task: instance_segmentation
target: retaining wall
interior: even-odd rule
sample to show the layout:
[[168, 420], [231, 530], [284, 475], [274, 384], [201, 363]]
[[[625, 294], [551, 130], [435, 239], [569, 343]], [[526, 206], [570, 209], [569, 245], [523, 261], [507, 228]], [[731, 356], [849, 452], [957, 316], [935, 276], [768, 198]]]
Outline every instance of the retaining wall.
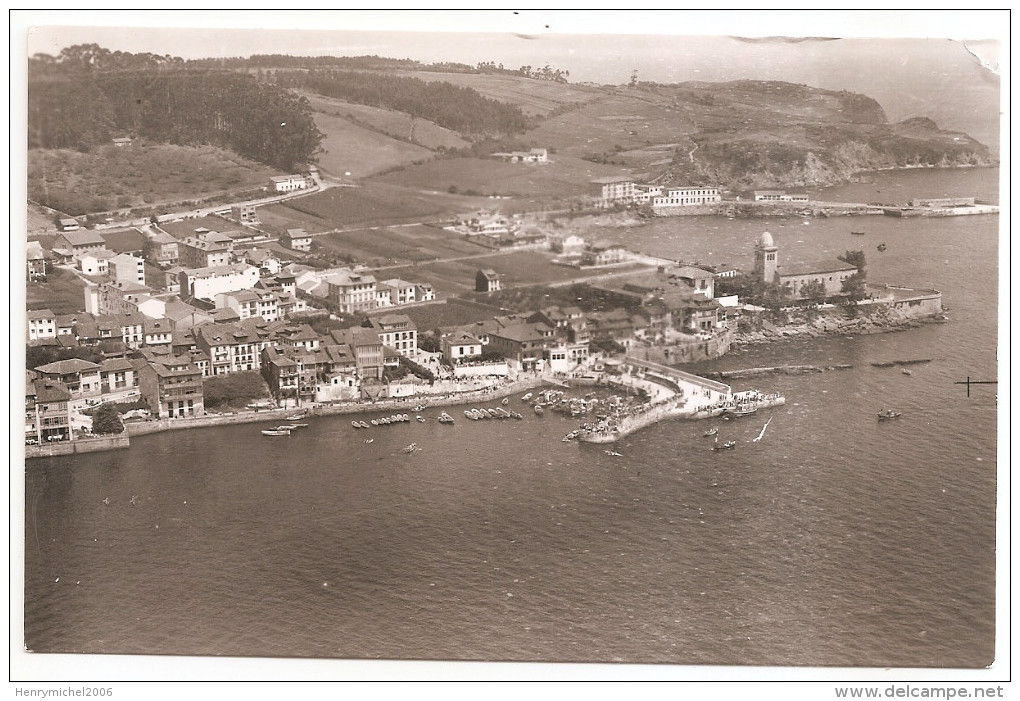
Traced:
[[126, 433], [113, 436], [108, 436], [68, 441], [53, 442], [37, 446], [25, 446], [25, 455], [26, 459], [85, 453], [127, 448], [129, 447], [129, 437]]

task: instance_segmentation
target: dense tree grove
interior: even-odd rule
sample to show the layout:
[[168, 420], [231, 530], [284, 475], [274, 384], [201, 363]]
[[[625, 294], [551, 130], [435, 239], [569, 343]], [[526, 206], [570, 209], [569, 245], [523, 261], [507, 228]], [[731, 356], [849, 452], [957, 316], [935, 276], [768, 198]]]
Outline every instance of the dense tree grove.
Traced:
[[306, 90], [326, 96], [381, 108], [397, 110], [467, 135], [491, 135], [519, 133], [529, 129], [529, 121], [519, 108], [484, 97], [473, 89], [461, 87], [442, 81], [425, 81], [417, 78], [353, 71], [316, 70], [312, 71], [278, 71], [275, 75], [276, 84], [282, 87]]
[[244, 73], [182, 70], [183, 61], [149, 55], [113, 53], [92, 44], [67, 48], [56, 58], [38, 55], [30, 59], [28, 101], [29, 148], [67, 148], [86, 151], [124, 134], [179, 145], [209, 144], [230, 149], [246, 157], [287, 171], [298, 167], [313, 158], [323, 137], [315, 126], [308, 103], [275, 86], [259, 82], [252, 76]]

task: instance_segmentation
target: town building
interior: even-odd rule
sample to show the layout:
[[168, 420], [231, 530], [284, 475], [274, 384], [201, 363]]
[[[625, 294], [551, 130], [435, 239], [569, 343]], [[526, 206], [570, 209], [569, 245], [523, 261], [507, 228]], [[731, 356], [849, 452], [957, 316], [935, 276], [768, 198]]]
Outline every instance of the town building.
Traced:
[[752, 193], [755, 202], [786, 202], [807, 203], [809, 200], [808, 195], [801, 193], [788, 193], [782, 190], [757, 190]]
[[384, 368], [384, 356], [383, 345], [379, 335], [375, 329], [364, 327], [354, 327], [346, 329], [334, 329], [330, 333], [336, 344], [348, 346], [353, 353], [359, 377], [363, 379], [381, 380]]
[[384, 347], [391, 348], [404, 357], [413, 359], [418, 355], [417, 342], [417, 329], [415, 324], [406, 314], [390, 314], [371, 319], [372, 328], [376, 330]]
[[237, 263], [194, 269], [183, 269], [180, 274], [180, 289], [182, 295], [201, 299], [214, 300], [218, 294], [251, 289], [259, 282], [259, 269], [246, 263]]
[[111, 140], [112, 144], [117, 147], [124, 147], [132, 145], [132, 139], [129, 137], [118, 137]]
[[548, 151], [544, 148], [533, 148], [528, 151], [518, 151], [493, 153], [491, 157], [514, 163], [548, 163]]
[[629, 204], [633, 202], [635, 197], [635, 182], [630, 176], [613, 176], [595, 179], [591, 181], [591, 194], [597, 206], [608, 207], [618, 204]]
[[686, 208], [718, 204], [722, 200], [717, 187], [694, 186], [692, 187], [669, 188], [662, 194], [651, 198], [652, 211], [657, 215], [666, 215], [681, 211]]
[[779, 265], [779, 249], [769, 232], [764, 232], [755, 244], [754, 276], [767, 283], [774, 283], [782, 287], [787, 287], [794, 296], [804, 297], [804, 286], [810, 283], [818, 283], [823, 284], [826, 296], [839, 295], [842, 291], [844, 282], [858, 271], [856, 266], [838, 260], [826, 261], [810, 264], [792, 264], [783, 266]]
[[445, 336], [441, 340], [441, 349], [444, 357], [450, 364], [458, 364], [471, 361], [481, 356], [483, 352], [483, 345], [480, 339], [467, 331], [458, 331]]
[[328, 299], [337, 307], [340, 312], [347, 313], [358, 311], [366, 311], [377, 308], [377, 282], [375, 277], [369, 274], [362, 274], [351, 271], [342, 271], [326, 277], [321, 280], [326, 283]]
[[271, 177], [271, 185], [275, 192], [290, 192], [298, 190], [305, 189], [308, 185], [307, 179], [303, 176], [299, 174], [294, 174], [290, 175]]
[[51, 441], [74, 440], [71, 419], [71, 395], [68, 389], [59, 382], [47, 379], [35, 379], [27, 383], [25, 408], [26, 414], [26, 442], [31, 441], [39, 444]]
[[614, 242], [602, 241], [592, 244], [582, 252], [581, 261], [581, 266], [602, 266], [622, 263], [628, 261], [630, 256], [628, 251], [620, 244]]
[[146, 286], [132, 281], [111, 281], [84, 288], [85, 306], [85, 311], [95, 315], [128, 314], [139, 311], [139, 304], [150, 300], [152, 290]]
[[46, 277], [46, 266], [45, 253], [39, 241], [29, 241], [27, 244], [27, 279], [29, 282]]
[[482, 292], [488, 292], [499, 291], [502, 287], [502, 276], [491, 269], [481, 269], [476, 272], [475, 287], [475, 291]]
[[145, 274], [144, 259], [126, 254], [118, 254], [110, 259], [108, 263], [109, 272], [114, 280], [123, 281], [132, 281], [145, 286]]
[[84, 275], [96, 277], [101, 276], [105, 276], [109, 274], [109, 261], [117, 255], [112, 252], [105, 249], [100, 251], [90, 251], [79, 256], [77, 260], [78, 266], [81, 271]]
[[196, 417], [204, 415], [203, 371], [186, 356], [162, 355], [140, 364], [138, 368], [139, 378], [139, 388], [143, 399], [154, 416], [159, 419]]
[[417, 300], [422, 302], [433, 301], [436, 299], [435, 292], [431, 283], [417, 283], [415, 286], [415, 293]]
[[58, 219], [58, 228], [63, 232], [70, 232], [79, 230], [80, 228], [78, 221], [73, 218], [66, 217]]
[[312, 238], [309, 234], [302, 229], [298, 228], [296, 229], [288, 229], [285, 234], [281, 237], [281, 243], [285, 246], [293, 250], [304, 252], [308, 252], [311, 248]]
[[109, 358], [102, 361], [99, 367], [101, 393], [106, 394], [115, 394], [129, 392], [138, 385], [138, 381], [134, 374], [133, 364], [125, 358]]
[[260, 222], [257, 213], [255, 205], [248, 204], [246, 205], [233, 206], [231, 209], [231, 214], [235, 220], [239, 221], [243, 225], [258, 225]]
[[171, 321], [165, 318], [159, 319], [153, 319], [146, 317], [143, 321], [143, 345], [146, 347], [171, 347], [173, 336], [173, 327]]
[[29, 310], [27, 314], [27, 335], [28, 341], [34, 341], [47, 338], [53, 338], [57, 337], [56, 316], [50, 309], [42, 309], [40, 310]]
[[156, 230], [148, 238], [145, 249], [145, 257], [154, 264], [163, 267], [173, 266], [178, 264], [180, 257], [178, 240], [164, 231]]
[[230, 264], [231, 260], [230, 246], [227, 241], [220, 240], [220, 237], [212, 237], [213, 232], [208, 232], [197, 237], [188, 237], [179, 242], [179, 262], [182, 267], [196, 269], [223, 266]]
[[586, 245], [585, 239], [580, 236], [573, 234], [567, 234], [565, 235], [550, 235], [549, 240], [550, 250], [568, 256], [578, 256], [582, 254]]
[[667, 270], [667, 276], [674, 279], [680, 280], [687, 284], [693, 292], [700, 294], [709, 299], [714, 299], [714, 282], [716, 275], [711, 272], [695, 266], [685, 265], [676, 268]]
[[61, 251], [76, 259], [87, 253], [107, 250], [106, 240], [95, 231], [85, 230], [64, 230], [55, 237], [52, 249]]
[[377, 283], [377, 300], [380, 306], [386, 306], [412, 304], [416, 301], [416, 287], [415, 283], [408, 282], [395, 278], [382, 281]]
[[252, 248], [243, 255], [243, 262], [253, 265], [259, 268], [261, 275], [274, 275], [280, 272], [282, 265], [279, 258], [266, 249]]
[[542, 322], [534, 323], [523, 322], [502, 327], [489, 333], [488, 349], [498, 353], [521, 370], [541, 369], [548, 357], [546, 351], [556, 345], [554, 327]]
[[71, 358], [36, 367], [35, 370], [40, 378], [60, 383], [70, 392], [71, 398], [83, 398], [100, 396], [102, 390], [100, 372], [100, 366], [92, 362], [77, 358]]
[[[196, 349], [209, 357], [208, 375], [215, 376], [259, 369], [260, 355], [263, 349], [271, 344], [268, 332], [264, 328], [247, 323], [256, 320], [250, 319], [245, 322], [221, 323], [210, 323], [193, 328]], [[259, 319], [262, 324], [267, 323]]]
[[280, 301], [278, 295], [272, 291], [254, 288], [235, 292], [221, 293], [216, 295], [216, 308], [229, 308], [237, 312], [239, 319], [246, 319], [259, 316], [267, 321], [275, 321], [280, 318]]

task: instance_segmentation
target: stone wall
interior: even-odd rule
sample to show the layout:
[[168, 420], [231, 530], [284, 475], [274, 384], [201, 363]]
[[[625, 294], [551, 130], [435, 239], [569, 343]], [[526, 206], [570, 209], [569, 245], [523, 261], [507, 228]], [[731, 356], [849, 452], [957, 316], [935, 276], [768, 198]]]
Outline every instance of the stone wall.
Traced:
[[25, 459], [85, 453], [127, 448], [129, 447], [129, 436], [125, 434], [67, 441], [52, 442], [37, 446], [25, 446]]
[[735, 336], [733, 329], [727, 329], [713, 335], [710, 340], [698, 339], [667, 345], [657, 345], [647, 346], [636, 344], [627, 349], [628, 355], [639, 359], [667, 365], [696, 362], [719, 357], [729, 351]]

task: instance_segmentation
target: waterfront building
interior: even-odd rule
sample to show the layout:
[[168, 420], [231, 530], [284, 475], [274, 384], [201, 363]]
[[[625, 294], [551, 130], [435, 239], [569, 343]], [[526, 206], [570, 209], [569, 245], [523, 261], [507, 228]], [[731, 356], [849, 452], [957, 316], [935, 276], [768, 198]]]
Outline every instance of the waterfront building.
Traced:
[[99, 364], [77, 358], [71, 358], [36, 367], [35, 371], [41, 379], [59, 383], [68, 390], [72, 398], [79, 398], [94, 397], [100, 395], [102, 390]]
[[543, 322], [529, 323], [525, 322], [502, 327], [489, 333], [489, 350], [495, 351], [522, 370], [540, 369], [547, 358], [547, 350], [555, 345], [555, 328]]
[[581, 266], [595, 266], [595, 267], [620, 263], [629, 259], [629, 252], [620, 244], [613, 242], [601, 241], [592, 244], [582, 252]]
[[74, 440], [71, 422], [71, 392], [58, 381], [47, 379], [35, 379], [27, 382], [25, 407], [26, 423], [26, 441], [30, 440], [40, 444], [48, 441]]
[[474, 359], [481, 356], [483, 345], [480, 339], [472, 334], [465, 331], [461, 331], [444, 336], [441, 340], [441, 348], [444, 358], [452, 364], [457, 364]]
[[194, 417], [204, 415], [203, 388], [203, 371], [185, 356], [161, 355], [139, 364], [139, 388], [143, 399], [154, 416], [160, 419]]
[[667, 277], [682, 281], [688, 285], [692, 291], [709, 299], [714, 299], [714, 281], [716, 274], [698, 267], [688, 265], [684, 265], [673, 269], [667, 270]]
[[635, 198], [635, 182], [630, 176], [614, 176], [595, 179], [591, 181], [591, 193], [597, 206], [604, 207], [610, 207], [616, 204], [631, 204]]
[[214, 323], [201, 325], [193, 329], [196, 349], [208, 355], [210, 363], [207, 375], [214, 376], [259, 369], [261, 351], [270, 344], [268, 333], [260, 333], [258, 328], [239, 322], [234, 323]]
[[827, 296], [837, 295], [841, 293], [843, 283], [858, 271], [856, 266], [838, 260], [826, 261], [810, 264], [795, 264], [779, 266], [779, 248], [775, 243], [770, 233], [765, 231], [755, 244], [754, 276], [767, 283], [774, 283], [782, 287], [788, 287], [795, 296], [803, 296], [804, 286], [809, 283], [821, 283], [824, 287]]
[[694, 186], [692, 187], [667, 188], [664, 193], [651, 198], [653, 212], [657, 215], [666, 215], [680, 211], [686, 208], [718, 204], [722, 200], [717, 187]]
[[125, 358], [107, 358], [99, 366], [101, 393], [107, 394], [127, 391], [138, 385], [138, 380], [135, 376], [132, 363]]
[[376, 380], [381, 380], [384, 367], [384, 347], [378, 333], [375, 329], [364, 327], [354, 327], [346, 329], [333, 329], [330, 334], [336, 344], [348, 346], [353, 353], [359, 376], [363, 379]]

